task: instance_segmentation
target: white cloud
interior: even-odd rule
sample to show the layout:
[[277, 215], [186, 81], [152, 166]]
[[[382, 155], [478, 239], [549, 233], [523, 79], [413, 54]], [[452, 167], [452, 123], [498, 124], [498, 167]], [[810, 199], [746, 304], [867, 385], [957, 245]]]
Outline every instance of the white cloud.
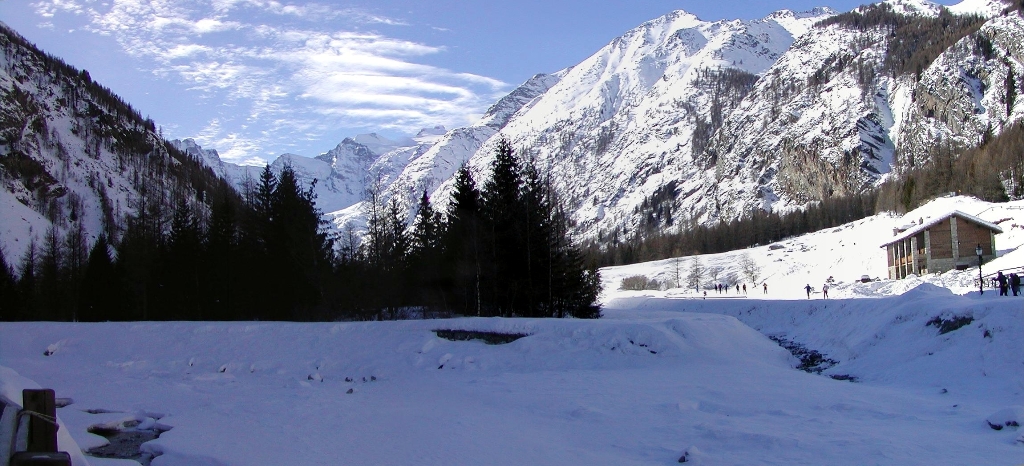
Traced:
[[[240, 160], [254, 155], [260, 146], [277, 139], [308, 139], [340, 127], [389, 128], [411, 132], [434, 124], [466, 125], [508, 87], [504, 82], [483, 76], [457, 72], [417, 62], [425, 57], [446, 52], [446, 47], [391, 37], [364, 29], [371, 25], [404, 26], [405, 22], [362, 11], [312, 3], [293, 4], [270, 0], [43, 0], [33, 4], [40, 15], [48, 18], [65, 12], [88, 19], [87, 31], [114, 37], [126, 53], [149, 64], [155, 74], [182, 82], [203, 99], [223, 99], [231, 114], [211, 115], [212, 122], [195, 139], [220, 151], [226, 160]], [[247, 128], [227, 128], [228, 121], [243, 121]]]

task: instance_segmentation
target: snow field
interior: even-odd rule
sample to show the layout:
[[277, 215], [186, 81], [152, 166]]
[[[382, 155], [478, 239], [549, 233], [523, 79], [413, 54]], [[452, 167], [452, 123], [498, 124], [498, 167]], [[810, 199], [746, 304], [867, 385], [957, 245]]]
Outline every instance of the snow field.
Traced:
[[[750, 284], [747, 295], [699, 295], [690, 290], [617, 291], [620, 278], [640, 273], [663, 281], [675, 272], [672, 260], [605, 269], [604, 318], [595, 321], [479, 318], [420, 321], [331, 323], [0, 323], [0, 366], [0, 386], [5, 394], [33, 380], [76, 402], [58, 411], [67, 432], [83, 449], [104, 444], [105, 439], [87, 432], [88, 427], [134, 421], [170, 429], [142, 447], [158, 455], [153, 465], [418, 464], [666, 464], [743, 464], [1018, 464], [1024, 456], [1024, 338], [1024, 297], [1000, 297], [992, 290], [981, 296], [974, 288], [977, 269], [898, 281], [856, 282], [863, 273], [884, 277], [884, 254], [879, 246], [895, 226], [956, 208], [1000, 224], [1006, 232], [996, 237], [1001, 256], [984, 267], [987, 272], [1024, 264], [1021, 202], [993, 205], [966, 198], [947, 198], [899, 218], [883, 215], [778, 243], [700, 259], [738, 277], [740, 255], [747, 254], [761, 265], [770, 293]], [[781, 337], [836, 361], [817, 375], [796, 370], [798, 360], [767, 337]], [[434, 329], [528, 334], [504, 345], [440, 339]], [[801, 287], [809, 282], [818, 289], [828, 275], [837, 279], [829, 300], [807, 299]], [[124, 466], [130, 462], [89, 458], [91, 464]], [[854, 377], [858, 382], [834, 380], [831, 376]]]

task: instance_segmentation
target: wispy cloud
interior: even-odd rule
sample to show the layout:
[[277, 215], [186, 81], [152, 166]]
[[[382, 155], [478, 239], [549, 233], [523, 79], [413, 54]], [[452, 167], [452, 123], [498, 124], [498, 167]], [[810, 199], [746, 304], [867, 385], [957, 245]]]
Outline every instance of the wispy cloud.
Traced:
[[[40, 0], [32, 5], [45, 20], [59, 14], [75, 15], [89, 21], [84, 30], [113, 37], [126, 53], [141, 60], [156, 74], [182, 83], [200, 98], [224, 100], [231, 114], [211, 115], [211, 122], [196, 139], [217, 148], [226, 159], [241, 160], [275, 138], [312, 138], [338, 127], [388, 128], [412, 132], [424, 126], [467, 124], [508, 88], [505, 83], [488, 77], [454, 71], [422, 63], [427, 56], [446, 53], [446, 47], [399, 39], [372, 29], [408, 26], [404, 21], [358, 10], [313, 3], [292, 4], [269, 0]], [[227, 130], [229, 120], [245, 122], [231, 129]]]

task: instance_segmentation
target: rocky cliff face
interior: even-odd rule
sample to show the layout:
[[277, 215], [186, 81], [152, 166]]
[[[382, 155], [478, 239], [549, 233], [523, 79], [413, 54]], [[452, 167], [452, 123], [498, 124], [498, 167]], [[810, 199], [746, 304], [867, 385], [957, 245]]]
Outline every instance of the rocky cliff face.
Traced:
[[[968, 148], [980, 144], [986, 133], [997, 134], [1010, 122], [1021, 117], [1020, 111], [1008, 107], [1007, 89], [1020, 77], [1020, 42], [1010, 39], [1021, 34], [1022, 18], [1015, 12], [984, 18], [994, 10], [990, 2], [972, 9], [961, 4], [959, 12], [981, 16], [974, 20], [965, 20], [961, 36], [948, 37], [953, 27], [940, 29], [950, 43], [932, 59], [918, 52], [898, 61], [893, 50], [900, 43], [914, 40], [910, 32], [921, 34], [943, 23], [941, 8], [926, 2], [888, 2], [891, 12], [904, 16], [891, 22], [905, 26], [883, 25], [859, 28], [843, 22], [815, 27], [800, 39], [765, 75], [719, 131], [714, 139], [716, 185], [708, 189], [719, 199], [730, 199], [724, 218], [734, 217], [751, 208], [791, 210], [815, 200], [861, 192], [882, 180], [892, 170], [906, 170], [930, 161], [929, 153], [940, 147]], [[901, 71], [899, 65], [918, 61], [917, 70]], [[873, 7], [860, 9], [866, 15]]]
[[939, 143], [966, 148], [979, 145], [989, 136], [1001, 133], [1011, 122], [1021, 119], [1024, 109], [1017, 102], [1021, 79], [1024, 74], [1024, 43], [1020, 39], [1024, 33], [1024, 19], [1018, 14], [996, 16], [986, 22], [977, 32], [965, 37], [942, 54], [922, 75], [920, 81], [913, 85], [912, 100], [906, 114], [900, 141], [901, 166], [910, 167], [931, 161], [928, 151]]

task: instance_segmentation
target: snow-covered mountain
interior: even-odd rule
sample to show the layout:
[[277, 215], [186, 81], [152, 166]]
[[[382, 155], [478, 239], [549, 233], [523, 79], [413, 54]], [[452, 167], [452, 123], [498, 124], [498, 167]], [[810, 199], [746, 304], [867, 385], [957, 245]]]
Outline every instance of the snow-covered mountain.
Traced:
[[[1024, 20], [1001, 1], [968, 0], [945, 11], [942, 6], [923, 0], [894, 0], [855, 11], [862, 16], [887, 11], [891, 22], [925, 28], [936, 18], [979, 16], [949, 46], [930, 55], [899, 56], [901, 43], [912, 39], [907, 31], [886, 24], [857, 28], [848, 21], [818, 23], [837, 14], [825, 8], [802, 12], [780, 11], [759, 20], [706, 22], [681, 10], [648, 22], [617, 38], [584, 61], [559, 73], [559, 80], [516, 112], [467, 159], [479, 177], [485, 177], [497, 140], [504, 138], [545, 167], [575, 218], [582, 238], [605, 238], [616, 233], [637, 231], [647, 216], [643, 206], [661, 202], [668, 205], [674, 216], [667, 224], [695, 221], [705, 223], [736, 218], [753, 209], [788, 211], [828, 197], [860, 192], [884, 180], [887, 173], [928, 163], [928, 154], [939, 144], [972, 147], [1021, 118], [1022, 109], [1010, 93], [1023, 74], [1021, 46], [1014, 39], [1024, 32]], [[428, 177], [411, 170], [399, 177], [409, 187]], [[905, 73], [895, 65], [920, 60], [920, 73]], [[451, 179], [432, 194], [435, 201], [444, 202]]]
[[[330, 216], [338, 229], [350, 225], [358, 229], [364, 225], [363, 204], [370, 189], [378, 189], [387, 198], [396, 197], [410, 209], [422, 191], [434, 192], [464, 164], [519, 111], [533, 102], [559, 81], [564, 71], [552, 75], [538, 74], [492, 105], [478, 123], [469, 127], [448, 130], [442, 126], [421, 129], [414, 137], [393, 141], [376, 134], [361, 135], [346, 139], [333, 149], [312, 159], [298, 160], [283, 154], [270, 165], [277, 173], [287, 162], [292, 165], [299, 180], [307, 185], [315, 179], [318, 207]], [[245, 178], [257, 179], [261, 167], [243, 167], [221, 161], [214, 151], [204, 149], [190, 139], [172, 142], [178, 148], [202, 160], [240, 189], [244, 189]]]
[[[892, 0], [841, 14], [823, 7], [801, 12], [780, 10], [758, 20], [709, 22], [680, 10], [654, 19], [617, 38], [585, 60], [558, 73], [533, 77], [495, 104], [479, 122], [401, 147], [379, 143], [376, 134], [347, 139], [348, 152], [336, 150], [318, 158], [332, 165], [339, 178], [317, 185], [321, 205], [338, 227], [363, 225], [365, 193], [373, 186], [411, 209], [425, 189], [437, 206], [446, 203], [456, 170], [465, 162], [483, 179], [499, 139], [506, 138], [524, 155], [534, 158], [552, 179], [577, 224], [579, 238], [602, 241], [645, 228], [664, 228], [691, 221], [706, 223], [737, 218], [754, 209], [787, 212], [830, 197], [856, 194], [885, 180], [888, 174], [929, 163], [935, 146], [973, 147], [1020, 119], [1024, 109], [1014, 103], [1024, 71], [1021, 46], [1014, 39], [1024, 32], [1024, 19], [1000, 0], [968, 0], [948, 8], [925, 0]], [[942, 32], [956, 39], [937, 50], [902, 57], [900, 45], [914, 39], [894, 25], [911, 25], [910, 31], [927, 31], [931, 22], [954, 17], [963, 28]], [[672, 213], [649, 225], [651, 205]], [[862, 26], [861, 18], [871, 16], [878, 24]], [[921, 70], [904, 71], [913, 59]]]
[[[862, 17], [884, 13], [892, 24], [912, 24], [920, 30], [941, 18], [969, 18], [959, 22], [967, 25], [944, 49], [902, 58], [900, 45], [913, 38], [889, 23], [859, 27], [838, 15], [825, 7], [805, 12], [779, 11], [759, 20], [707, 22], [681, 10], [650, 21], [615, 39], [582, 62], [552, 75], [537, 75], [496, 104], [478, 124], [449, 131], [428, 149], [420, 146], [401, 171], [384, 169], [380, 187], [409, 206], [426, 189], [438, 205], [446, 203], [455, 170], [467, 162], [479, 178], [485, 178], [497, 141], [504, 138], [524, 154], [535, 158], [551, 177], [576, 221], [579, 237], [599, 240], [647, 227], [650, 206], [660, 203], [673, 213], [655, 229], [692, 221], [707, 223], [738, 218], [753, 209], [787, 212], [818, 200], [861, 192], [883, 181], [889, 173], [927, 164], [936, 146], [973, 147], [1022, 117], [1008, 89], [1024, 75], [1021, 47], [1014, 40], [1024, 29], [1024, 20], [999, 0], [967, 0], [948, 9], [926, 0], [895, 0], [854, 10]], [[362, 206], [357, 204], [338, 210], [327, 208], [337, 225], [361, 224]], [[921, 70], [909, 73], [896, 66], [918, 59]]]
[[[124, 228], [126, 218], [144, 208], [156, 217], [170, 216], [176, 201], [183, 199], [201, 212], [203, 193], [212, 192], [221, 181], [202, 165], [217, 167], [218, 160], [214, 151], [199, 151], [199, 160], [187, 156], [170, 145], [159, 135], [154, 122], [146, 118], [100, 84], [92, 81], [88, 73], [69, 66], [58, 58], [47, 55], [0, 22], [0, 194], [0, 245], [9, 263], [16, 266], [32, 244], [38, 253], [59, 248], [64, 257], [87, 255], [89, 246], [101, 233], [112, 237]], [[48, 235], [52, 240], [48, 246], [44, 240]]]
[[[997, 134], [1010, 122], [1021, 119], [1023, 108], [1007, 109], [1006, 75], [1020, 76], [1023, 56], [1016, 37], [1024, 30], [1024, 20], [1016, 13], [978, 21], [981, 29], [958, 40], [929, 63], [922, 63], [916, 73], [895, 74], [890, 71], [896, 58], [888, 54], [896, 41], [910, 40], [898, 29], [882, 26], [861, 30], [841, 22], [811, 29], [764, 76], [716, 135], [716, 185], [706, 188], [719, 199], [727, 199], [725, 218], [735, 217], [751, 207], [790, 210], [814, 200], [860, 192], [894, 169], [909, 169], [929, 161], [928, 153], [941, 144], [963, 147], [976, 147], [987, 130]], [[942, 8], [927, 1], [886, 1], [893, 12], [923, 18], [938, 18]], [[973, 1], [961, 4], [953, 11], [991, 14], [991, 5]], [[991, 42], [989, 56], [979, 52], [977, 43]], [[861, 7], [862, 13], [876, 7]]]
[[[494, 104], [476, 124], [459, 129], [429, 128], [414, 136], [391, 139], [375, 133], [353, 136], [313, 159], [284, 154], [271, 165], [277, 170], [290, 163], [305, 184], [315, 179], [319, 206], [338, 228], [364, 225], [364, 200], [372, 189], [410, 208], [424, 191], [443, 209], [458, 167], [466, 162], [480, 180], [485, 179], [498, 140], [507, 139], [521, 154], [534, 158], [556, 188], [575, 221], [577, 238], [600, 241], [645, 230], [662, 230], [690, 222], [709, 223], [737, 218], [754, 209], [788, 212], [829, 197], [861, 192], [882, 182], [888, 175], [930, 163], [939, 148], [972, 148], [1021, 120], [1024, 106], [1017, 97], [1024, 72], [1023, 20], [1017, 6], [998, 0], [966, 0], [949, 8], [924, 0], [891, 0], [841, 14], [823, 7], [804, 12], [779, 11], [758, 20], [704, 21], [686, 11], [675, 11], [626, 32], [581, 62], [551, 74], [537, 74]], [[186, 139], [173, 144], [241, 189], [261, 168], [223, 164], [215, 152]], [[13, 219], [24, 209], [42, 211], [24, 193], [9, 186], [2, 201]], [[18, 233], [8, 226], [6, 236], [25, 238], [29, 224], [37, 237], [49, 220], [18, 220]], [[96, 143], [81, 138], [70, 153], [95, 154]], [[130, 195], [119, 193], [115, 200], [128, 205]], [[662, 213], [652, 223], [652, 209]], [[119, 168], [94, 172], [124, 172]]]

